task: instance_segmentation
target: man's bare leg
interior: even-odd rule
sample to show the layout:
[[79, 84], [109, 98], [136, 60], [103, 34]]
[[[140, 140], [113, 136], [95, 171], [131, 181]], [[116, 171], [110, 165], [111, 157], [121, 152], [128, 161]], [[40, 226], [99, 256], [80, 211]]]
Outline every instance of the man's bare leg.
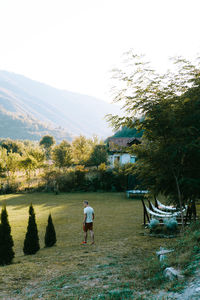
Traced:
[[93, 230], [90, 230], [90, 232], [92, 244], [94, 244], [94, 234]]
[[84, 242], [87, 242], [87, 232], [84, 232]]

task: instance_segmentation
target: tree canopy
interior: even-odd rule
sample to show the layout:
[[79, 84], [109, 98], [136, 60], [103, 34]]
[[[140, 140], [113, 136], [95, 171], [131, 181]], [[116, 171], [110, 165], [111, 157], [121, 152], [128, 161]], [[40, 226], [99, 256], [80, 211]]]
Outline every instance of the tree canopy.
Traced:
[[52, 158], [55, 163], [56, 166], [60, 168], [63, 167], [69, 167], [72, 163], [72, 151], [71, 146], [68, 142], [64, 140], [59, 145], [55, 146], [52, 152]]
[[151, 67], [149, 63], [144, 60], [144, 57], [138, 56], [130, 52], [123, 69], [114, 70], [114, 76], [118, 83], [114, 91], [114, 102], [123, 102], [124, 115], [122, 117], [108, 115], [107, 118], [116, 129], [122, 126], [132, 127], [133, 121], [137, 129], [144, 132], [142, 145], [133, 146], [131, 150], [137, 155], [136, 171], [139, 177], [150, 191], [155, 194], [162, 193], [171, 198], [177, 205], [181, 206], [190, 199], [195, 200], [200, 194], [198, 187], [199, 186], [200, 170], [198, 167], [200, 160], [200, 68], [198, 60], [193, 64], [183, 58], [173, 58], [174, 67], [173, 71], [168, 71], [164, 74], [160, 75], [155, 72]]

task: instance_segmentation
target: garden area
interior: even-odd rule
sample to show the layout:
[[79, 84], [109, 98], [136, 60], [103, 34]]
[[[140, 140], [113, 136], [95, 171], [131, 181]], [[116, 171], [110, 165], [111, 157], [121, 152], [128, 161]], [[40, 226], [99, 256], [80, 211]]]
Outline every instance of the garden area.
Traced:
[[[49, 193], [34, 193], [32, 194], [13, 194], [0, 196], [0, 205], [6, 204], [14, 245], [15, 257], [12, 264], [1, 267], [0, 293], [0, 299], [149, 299], [156, 293], [156, 289], [180, 289], [182, 283], [176, 281], [172, 283], [163, 278], [159, 260], [156, 256], [156, 252], [161, 247], [172, 248], [177, 247], [177, 251], [169, 257], [170, 263], [183, 269], [186, 277], [191, 274], [192, 270], [189, 266], [195, 254], [194, 247], [198, 238], [191, 235], [187, 237], [190, 241], [179, 241], [180, 237], [170, 239], [153, 237], [148, 234], [149, 231], [142, 226], [143, 218], [143, 210], [141, 200], [137, 199], [127, 199], [124, 193], [63, 193], [56, 195]], [[40, 250], [34, 255], [23, 255], [23, 245], [28, 223], [28, 210], [31, 202], [35, 211], [39, 236]], [[95, 221], [94, 225], [95, 239], [95, 245], [90, 245], [89, 240], [87, 245], [80, 245], [83, 238], [82, 226], [83, 216], [83, 200], [88, 201], [95, 211]], [[44, 248], [44, 242], [45, 230], [49, 213], [52, 215], [57, 237], [57, 244], [50, 248]], [[197, 205], [198, 213], [200, 210], [199, 204]], [[184, 242], [186, 246], [183, 250]]]

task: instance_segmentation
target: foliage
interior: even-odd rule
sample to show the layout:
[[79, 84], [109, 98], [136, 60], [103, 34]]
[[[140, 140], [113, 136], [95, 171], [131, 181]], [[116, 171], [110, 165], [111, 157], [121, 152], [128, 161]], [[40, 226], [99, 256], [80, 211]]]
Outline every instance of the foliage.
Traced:
[[[132, 127], [133, 121], [138, 130], [142, 130], [144, 132], [142, 145], [132, 146], [131, 150], [138, 158], [135, 171], [139, 178], [143, 183], [152, 193], [157, 195], [159, 192], [173, 199], [174, 203], [181, 208], [191, 198], [195, 200], [200, 196], [199, 191], [197, 187], [200, 183], [200, 170], [198, 166], [200, 162], [200, 142], [199, 138], [200, 132], [200, 68], [198, 63], [194, 65], [187, 61], [180, 58], [174, 59], [175, 71], [161, 75], [157, 74], [143, 58], [129, 52], [130, 58], [123, 70], [115, 70], [115, 77], [123, 84], [119, 84], [120, 90], [116, 88], [115, 93], [115, 102], [123, 101], [125, 113], [124, 117], [112, 116], [108, 116], [108, 119], [115, 128], [124, 125]], [[181, 215], [183, 222], [183, 215]]]
[[151, 219], [149, 224], [149, 228], [152, 230], [156, 228], [159, 224], [159, 221], [156, 219]]
[[[98, 169], [89, 169], [81, 165], [78, 165], [72, 168], [69, 168], [65, 170], [47, 169], [44, 174], [43, 177], [46, 183], [46, 191], [53, 191], [57, 190], [62, 192], [79, 191], [126, 191], [129, 183], [129, 176], [131, 176], [133, 167], [130, 163], [122, 166], [118, 165], [111, 169], [104, 163], [99, 165]], [[133, 180], [132, 187], [134, 187], [136, 181]]]
[[7, 212], [6, 207], [3, 207], [1, 213], [0, 235], [0, 265], [7, 265], [11, 263], [15, 255], [13, 248], [14, 245], [11, 233], [11, 228], [8, 220], [8, 216]]
[[34, 254], [40, 249], [38, 233], [37, 224], [36, 224], [34, 208], [33, 209], [32, 203], [29, 208], [29, 218], [28, 223], [27, 232], [25, 237], [23, 250], [25, 255], [29, 255]]
[[166, 227], [169, 231], [174, 232], [178, 229], [178, 224], [176, 218], [171, 218], [169, 219], [164, 219], [164, 223]]
[[88, 166], [95, 166], [97, 167], [103, 163], [107, 163], [108, 159], [108, 155], [107, 151], [106, 146], [102, 144], [97, 144], [99, 145], [95, 145], [90, 155], [89, 159], [87, 163]]
[[19, 162], [21, 158], [21, 156], [17, 153], [11, 153], [13, 152], [7, 153], [7, 150], [4, 148], [0, 148], [0, 177], [5, 178], [6, 178], [7, 191], [8, 190], [11, 188], [9, 187], [11, 183], [15, 185], [16, 185], [14, 181], [15, 176], [15, 172], [18, 170], [19, 166]]
[[47, 160], [48, 159], [50, 158], [51, 150], [52, 146], [55, 144], [55, 140], [53, 136], [47, 135], [46, 135], [41, 138], [43, 139], [41, 139], [39, 144], [44, 147], [46, 155]]
[[42, 149], [38, 146], [32, 147], [34, 146], [30, 147], [26, 150], [26, 152], [28, 156], [33, 158], [35, 160], [37, 168], [40, 168], [44, 166], [45, 157], [45, 153], [44, 153], [43, 149]]
[[74, 163], [78, 165], [85, 165], [88, 160], [90, 156], [92, 148], [91, 145], [90, 141], [83, 136], [81, 134], [80, 136], [75, 138], [72, 143], [72, 150]]
[[[112, 137], [134, 137], [141, 138], [143, 134], [142, 130], [141, 132], [138, 132], [136, 128], [132, 127], [134, 128], [128, 128], [127, 126], [123, 126], [122, 128], [115, 133]], [[133, 125], [134, 127], [134, 124]]]
[[52, 219], [51, 214], [49, 214], [47, 228], [46, 226], [45, 239], [45, 246], [48, 247], [52, 247], [56, 242], [56, 234], [54, 226]]
[[56, 166], [60, 168], [65, 167], [70, 167], [68, 166], [72, 165], [72, 151], [71, 146], [68, 142], [64, 140], [59, 145], [55, 146], [52, 152], [52, 158]]
[[4, 140], [0, 141], [0, 145], [1, 147], [6, 149], [8, 154], [9, 153], [11, 152], [13, 153], [17, 153], [21, 155], [23, 154], [24, 146], [22, 142], [16, 141], [9, 139], [2, 139]]
[[[14, 112], [10, 112], [0, 106], [0, 118], [3, 126], [0, 127], [0, 136], [5, 139], [9, 136], [11, 138], [14, 140], [24, 140], [28, 139], [32, 141], [40, 141], [41, 137], [47, 134], [53, 135], [58, 142], [65, 138], [66, 139], [71, 140], [72, 138], [69, 132], [66, 132], [66, 130], [61, 128], [53, 128], [44, 122], [42, 122], [35, 118], [29, 115], [24, 114], [24, 112], [17, 114]], [[14, 98], [12, 101], [15, 102]]]
[[30, 184], [31, 175], [31, 171], [32, 171], [36, 170], [37, 166], [37, 162], [35, 158], [31, 155], [27, 155], [27, 156], [22, 158], [19, 165], [20, 165], [20, 168], [25, 171], [27, 180]]

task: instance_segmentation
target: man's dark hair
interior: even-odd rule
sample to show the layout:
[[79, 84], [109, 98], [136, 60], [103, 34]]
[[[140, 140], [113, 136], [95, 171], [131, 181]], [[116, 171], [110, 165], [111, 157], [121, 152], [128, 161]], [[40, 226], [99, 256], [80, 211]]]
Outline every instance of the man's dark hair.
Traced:
[[84, 201], [85, 204], [88, 205], [88, 201]]

